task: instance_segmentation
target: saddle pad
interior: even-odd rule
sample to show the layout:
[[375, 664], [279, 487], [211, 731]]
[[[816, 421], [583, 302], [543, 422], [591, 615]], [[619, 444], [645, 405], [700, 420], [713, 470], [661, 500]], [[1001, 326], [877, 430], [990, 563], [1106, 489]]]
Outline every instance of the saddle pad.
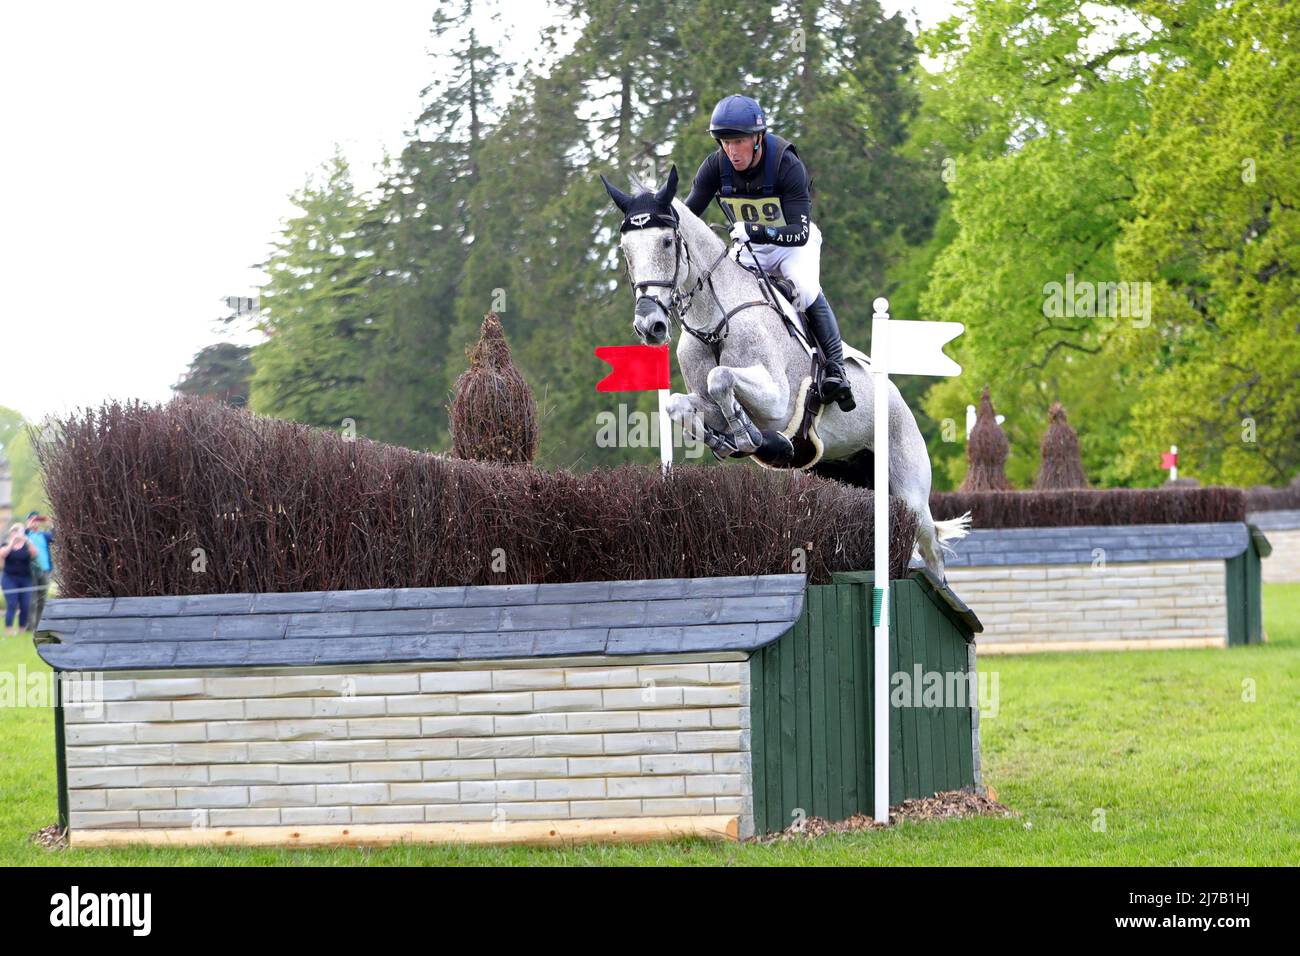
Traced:
[[860, 365], [865, 371], [871, 371], [871, 362], [869, 356], [844, 342], [842, 342], [842, 352], [843, 356], [846, 361], [853, 361]]
[[781, 433], [791, 440], [795, 450], [790, 461], [781, 463], [766, 462], [756, 454], [752, 456], [754, 461], [764, 467], [779, 470], [805, 470], [812, 467], [821, 459], [824, 447], [816, 431], [816, 425], [826, 407], [815, 402], [815, 411], [811, 410], [809, 399], [813, 378], [807, 375], [800, 384], [792, 417]]

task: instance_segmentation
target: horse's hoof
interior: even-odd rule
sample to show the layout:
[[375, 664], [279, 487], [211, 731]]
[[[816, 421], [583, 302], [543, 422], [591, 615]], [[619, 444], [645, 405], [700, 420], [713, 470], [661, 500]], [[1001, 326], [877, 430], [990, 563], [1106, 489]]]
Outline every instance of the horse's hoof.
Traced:
[[763, 441], [755, 455], [758, 459], [766, 464], [775, 465], [787, 465], [794, 457], [794, 447], [792, 441], [783, 433], [773, 430], [766, 430], [761, 432]]

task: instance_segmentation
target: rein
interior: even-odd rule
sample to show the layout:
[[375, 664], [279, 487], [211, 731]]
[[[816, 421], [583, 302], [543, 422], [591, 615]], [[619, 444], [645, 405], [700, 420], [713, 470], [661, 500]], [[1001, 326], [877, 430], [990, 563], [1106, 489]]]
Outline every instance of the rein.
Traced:
[[[730, 317], [747, 308], [767, 306], [782, 315], [774, 300], [766, 298], [743, 303], [728, 311], [721, 302], [712, 283], [712, 273], [727, 256], [728, 250], [725, 246], [722, 252], [687, 292], [679, 289], [677, 284], [681, 268], [682, 250], [685, 250], [688, 277], [690, 270], [691, 258], [689, 246], [683, 241], [678, 223], [674, 220], [672, 225], [674, 244], [674, 273], [670, 280], [648, 280], [632, 283], [638, 303], [642, 298], [649, 298], [685, 331], [710, 348], [716, 361], [720, 361], [721, 346], [728, 335]], [[690, 308], [694, 298], [706, 285], [723, 317], [713, 329], [703, 330], [687, 324], [684, 315]], [[666, 309], [658, 298], [648, 294], [645, 289], [653, 286], [669, 288], [669, 305]], [[625, 271], [631, 280], [630, 270], [625, 260]]]

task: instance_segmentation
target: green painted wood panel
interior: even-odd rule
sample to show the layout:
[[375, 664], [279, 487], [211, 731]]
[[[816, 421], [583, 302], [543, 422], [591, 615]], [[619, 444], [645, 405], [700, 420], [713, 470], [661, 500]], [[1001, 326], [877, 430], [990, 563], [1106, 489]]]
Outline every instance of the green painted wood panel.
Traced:
[[766, 779], [766, 792], [769, 803], [770, 813], [774, 813], [778, 828], [783, 828], [786, 824], [783, 820], [783, 806], [781, 795], [780, 757], [783, 740], [780, 731], [779, 659], [781, 650], [786, 641], [781, 640], [769, 646], [763, 674], [765, 686], [765, 701], [766, 737], [771, 758]]
[[[966, 659], [958, 659], [958, 643], [951, 634], [943, 634], [940, 639], [945, 687], [944, 710], [934, 714], [933, 718], [937, 733], [942, 734], [945, 758], [943, 776], [938, 785], [942, 790], [954, 789], [960, 786], [960, 758], [958, 754], [960, 711], [955, 705], [966, 706], [965, 687], [956, 687], [956, 680], [949, 682], [948, 675], [964, 674], [968, 671]], [[951, 623], [945, 620], [943, 624], [944, 629], [951, 628]], [[965, 650], [964, 641], [961, 650]]]
[[840, 658], [836, 623], [830, 608], [826, 606], [826, 592], [835, 590], [833, 585], [817, 586], [817, 598], [815, 609], [818, 615], [814, 623], [814, 631], [822, 642], [826, 657], [825, 681], [820, 708], [824, 711], [827, 729], [827, 801], [824, 808], [831, 819], [842, 819], [846, 817], [843, 801], [843, 761], [840, 748], [841, 732], [837, 694], [839, 683]]
[[[820, 623], [815, 627], [809, 626], [806, 613], [802, 619], [804, 623], [803, 637], [808, 643], [810, 663], [809, 673], [811, 733], [810, 761], [813, 775], [812, 786], [812, 807], [827, 807], [830, 799], [830, 761], [828, 757], [830, 750], [828, 724], [823, 703], [824, 697], [822, 691], [826, 683], [826, 649], [823, 640], [813, 638], [820, 635]], [[811, 589], [807, 598], [812, 599]]]
[[[971, 708], [979, 706], [977, 675], [972, 672], [967, 661], [967, 672], [972, 674], [972, 680], [967, 686], [968, 697], [967, 702], [968, 706], [957, 715], [956, 725], [957, 735], [957, 749], [959, 761], [956, 771], [958, 781], [973, 781], [974, 777], [973, 750], [974, 746], [973, 733], [973, 719]], [[964, 649], [958, 652], [965, 655]]]
[[800, 806], [797, 777], [798, 751], [800, 742], [799, 721], [795, 703], [796, 695], [795, 669], [794, 664], [796, 655], [794, 642], [779, 642], [780, 666], [779, 692], [780, 696], [781, 754], [781, 785], [782, 805], [787, 808]]
[[800, 807], [812, 807], [814, 803], [812, 779], [812, 727], [813, 723], [810, 675], [810, 643], [807, 638], [807, 629], [805, 625], [801, 638], [794, 640], [795, 703], [795, 718], [798, 724], [798, 737], [799, 745], [796, 750], [796, 805]]
[[1261, 643], [1263, 639], [1262, 612], [1262, 594], [1260, 556], [1253, 539], [1242, 554], [1225, 561], [1226, 607], [1228, 639], [1229, 646]]
[[840, 649], [841, 669], [837, 694], [841, 731], [840, 749], [843, 771], [842, 779], [844, 812], [846, 816], [859, 812], [861, 807], [858, 789], [858, 767], [861, 762], [860, 753], [866, 748], [854, 701], [856, 686], [862, 678], [857, 669], [859, 661], [856, 645], [861, 641], [860, 622], [853, 617], [852, 585], [837, 584], [829, 586], [834, 590], [834, 618], [837, 643]]
[[[749, 689], [751, 756], [751, 784], [754, 819], [757, 833], [770, 832], [772, 828], [768, 814], [769, 804], [766, 791], [767, 765], [764, 757], [770, 750], [766, 742], [765, 671], [765, 660], [770, 648], [761, 648], [749, 658]], [[795, 632], [804, 621], [802, 617], [796, 624]]]
[[1247, 643], [1254, 644], [1263, 642], [1262, 595], [1262, 578], [1261, 557], [1253, 539], [1244, 554], [1245, 562], [1245, 587], [1247, 626], [1246, 637]]
[[913, 664], [921, 666], [922, 681], [920, 685], [915, 684], [916, 669], [913, 665], [911, 688], [915, 701], [913, 709], [916, 714], [918, 731], [916, 758], [919, 767], [917, 788], [910, 793], [930, 794], [943, 788], [944, 770], [941, 721], [931, 708], [924, 705], [930, 676], [942, 668], [941, 641], [943, 637], [936, 620], [922, 610], [918, 610]]
[[1226, 613], [1227, 621], [1227, 642], [1230, 647], [1246, 643], [1245, 586], [1245, 554], [1225, 560]]
[[[786, 636], [752, 654], [750, 661], [754, 812], [758, 832], [771, 832], [788, 826], [798, 813], [836, 820], [873, 810], [872, 727], [873, 632], [870, 625], [871, 575], [856, 573], [833, 584], [808, 587], [802, 617]], [[971, 720], [968, 707], [901, 707], [891, 711], [891, 803], [973, 783]], [[915, 684], [915, 664], [926, 674], [968, 670], [966, 635], [920, 581], [891, 582], [891, 676], [905, 670], [909, 684]], [[924, 684], [910, 687], [913, 704], [923, 704]]]
[[[840, 585], [847, 588], [851, 598], [855, 637], [855, 672], [858, 678], [854, 683], [855, 724], [861, 729], [860, 746], [869, 750], [871, 745], [872, 724], [870, 718], [870, 681], [869, 662], [871, 647], [869, 643], [858, 639], [858, 635], [870, 632], [871, 595], [864, 588], [847, 585]], [[872, 770], [867, 761], [859, 759], [857, 763], [857, 784], [859, 812], [870, 813], [870, 807]]]
[[[902, 800], [906, 791], [904, 776], [905, 769], [904, 752], [901, 722], [896, 719], [897, 713], [892, 711], [889, 729], [890, 760], [889, 764], [890, 804], [895, 804]], [[888, 655], [890, 665], [889, 678], [899, 671], [900, 654], [899, 647], [899, 628], [891, 627], [889, 631], [890, 645]], [[890, 592], [890, 603], [891, 621], [898, 619], [898, 598], [901, 588], [891, 585]], [[874, 644], [874, 632], [868, 636], [868, 642]], [[871, 760], [872, 748], [868, 748], [866, 759]], [[907, 751], [910, 757], [910, 747]], [[889, 679], [885, 685], [889, 686]]]
[[[902, 768], [905, 792], [920, 792], [924, 786], [927, 764], [917, 749], [926, 732], [922, 716], [915, 707], [902, 707], [894, 711], [900, 728], [904, 764]], [[897, 669], [905, 679], [904, 687], [909, 691], [915, 662], [924, 658], [924, 619], [914, 619], [914, 605], [909, 595], [899, 594], [900, 600], [892, 603], [898, 608], [895, 620], [899, 634], [900, 653]], [[891, 681], [890, 692], [894, 694], [894, 686]]]

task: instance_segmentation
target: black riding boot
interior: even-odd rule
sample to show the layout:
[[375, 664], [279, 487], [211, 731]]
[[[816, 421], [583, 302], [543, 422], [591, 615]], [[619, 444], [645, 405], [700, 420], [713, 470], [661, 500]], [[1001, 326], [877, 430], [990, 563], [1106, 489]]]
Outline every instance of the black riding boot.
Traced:
[[837, 403], [842, 411], [850, 411], [856, 407], [843, 363], [841, 336], [835, 316], [823, 292], [806, 310], [811, 331], [823, 353], [826, 361], [819, 394], [824, 404]]

